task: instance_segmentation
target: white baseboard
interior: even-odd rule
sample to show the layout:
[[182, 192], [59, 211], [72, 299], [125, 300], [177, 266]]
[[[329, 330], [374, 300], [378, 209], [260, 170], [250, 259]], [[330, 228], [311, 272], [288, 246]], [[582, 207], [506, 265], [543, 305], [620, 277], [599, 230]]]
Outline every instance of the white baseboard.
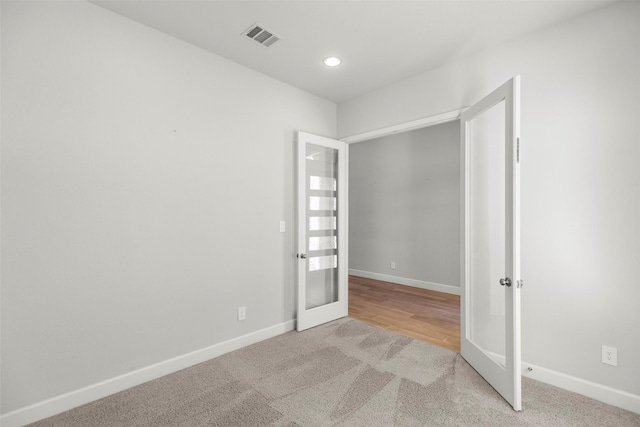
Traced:
[[[161, 377], [241, 348], [284, 333], [294, 329], [296, 321], [292, 320], [180, 356], [68, 393], [4, 414], [0, 418], [0, 424], [4, 427], [18, 427], [38, 421], [76, 407]], [[575, 392], [611, 405], [640, 414], [640, 396], [558, 372], [522, 361], [522, 367], [524, 376], [570, 391]], [[374, 277], [366, 276], [367, 272], [349, 270], [353, 275], [398, 283], [399, 278], [371, 273]], [[446, 292], [442, 290], [426, 287], [429, 289]]]
[[[586, 380], [534, 365], [523, 361], [522, 364], [522, 372], [524, 376], [570, 391], [586, 396], [605, 403], [614, 406], [640, 414], [640, 396]], [[528, 368], [531, 368], [530, 372]]]
[[451, 294], [460, 295], [460, 288], [456, 286], [446, 285], [425, 281], [400, 277], [389, 275], [358, 270], [353, 269], [349, 269], [349, 274], [352, 275], [362, 277], [399, 284]]
[[161, 377], [241, 348], [284, 333], [293, 330], [295, 326], [295, 321], [291, 320], [280, 324], [254, 332], [170, 359], [71, 392], [4, 414], [0, 418], [0, 425], [4, 427], [19, 427], [60, 413], [73, 408], [130, 388]]
[[[631, 411], [636, 413], [640, 413], [640, 396], [586, 380], [565, 374], [522, 361], [522, 375], [550, 385], [583, 395], [605, 403], [614, 406]], [[505, 356], [491, 352], [487, 352], [493, 359], [504, 366], [505, 364]]]

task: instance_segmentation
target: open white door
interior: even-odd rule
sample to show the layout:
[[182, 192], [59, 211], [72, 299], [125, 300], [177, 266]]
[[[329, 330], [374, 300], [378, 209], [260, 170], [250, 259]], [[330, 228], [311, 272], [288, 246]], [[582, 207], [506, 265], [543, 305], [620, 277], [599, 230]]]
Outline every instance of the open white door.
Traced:
[[519, 148], [519, 75], [507, 82], [461, 114], [462, 186], [462, 210], [464, 231], [462, 235], [461, 338], [461, 354], [479, 374], [517, 410], [521, 410], [521, 350], [520, 327], [520, 294], [522, 283], [520, 275], [519, 190]]
[[297, 207], [298, 213], [297, 236], [297, 330], [301, 331], [329, 321], [344, 317], [348, 314], [347, 220], [348, 146], [343, 142], [301, 132], [298, 132], [297, 153], [297, 180], [298, 190]]

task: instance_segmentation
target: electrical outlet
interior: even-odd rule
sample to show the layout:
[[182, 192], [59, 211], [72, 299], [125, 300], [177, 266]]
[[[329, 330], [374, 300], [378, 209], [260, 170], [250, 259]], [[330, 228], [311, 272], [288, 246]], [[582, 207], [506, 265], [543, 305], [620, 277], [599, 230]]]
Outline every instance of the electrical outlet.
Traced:
[[614, 366], [617, 366], [617, 349], [612, 347], [610, 347], [603, 345], [602, 348], [602, 363], [607, 364]]
[[242, 306], [238, 308], [238, 320], [241, 321], [245, 320], [246, 318], [246, 307], [244, 306]]
[[396, 264], [393, 260], [390, 264], [390, 268], [392, 269], [396, 269]]
[[284, 233], [286, 230], [286, 224], [284, 220], [281, 220], [280, 222], [279, 229], [281, 233]]

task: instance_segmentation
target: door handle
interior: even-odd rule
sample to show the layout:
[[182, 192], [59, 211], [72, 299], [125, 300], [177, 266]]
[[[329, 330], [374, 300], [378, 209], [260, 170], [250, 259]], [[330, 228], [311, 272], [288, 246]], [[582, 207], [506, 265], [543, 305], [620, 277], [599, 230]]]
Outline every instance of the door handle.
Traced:
[[508, 277], [507, 277], [503, 279], [500, 279], [500, 285], [510, 287], [512, 284], [511, 279]]
[[306, 259], [307, 257], [307, 255], [303, 253], [304, 254], [297, 254], [297, 258], [302, 259]]

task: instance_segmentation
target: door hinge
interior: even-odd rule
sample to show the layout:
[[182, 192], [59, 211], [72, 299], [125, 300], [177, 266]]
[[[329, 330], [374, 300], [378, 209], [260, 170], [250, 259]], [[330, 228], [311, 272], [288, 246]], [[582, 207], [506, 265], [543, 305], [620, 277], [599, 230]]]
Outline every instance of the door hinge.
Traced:
[[519, 165], [520, 157], [520, 140], [518, 136], [517, 141], [517, 162]]

